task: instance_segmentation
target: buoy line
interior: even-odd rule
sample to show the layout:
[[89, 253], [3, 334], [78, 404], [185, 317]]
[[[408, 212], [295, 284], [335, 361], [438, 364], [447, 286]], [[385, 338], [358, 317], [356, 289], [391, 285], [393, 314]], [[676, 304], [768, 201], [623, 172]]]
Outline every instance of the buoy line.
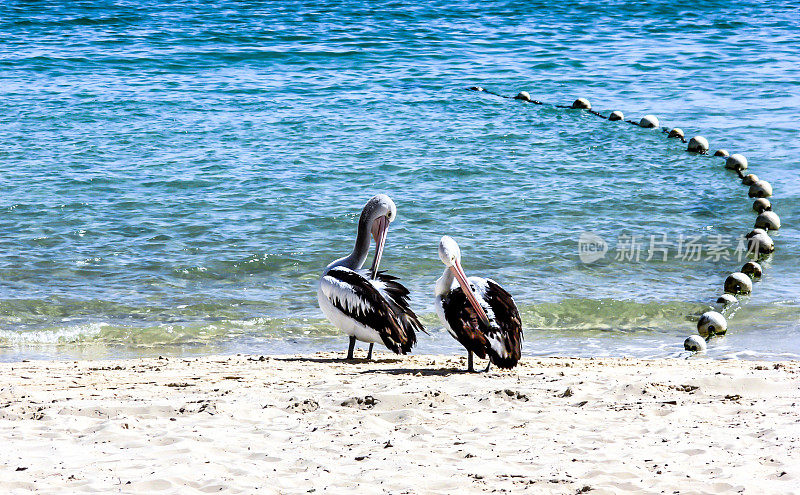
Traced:
[[[774, 243], [767, 231], [781, 229], [780, 217], [772, 209], [771, 202], [767, 199], [773, 195], [771, 183], [760, 179], [754, 174], [745, 175], [744, 171], [748, 169], [748, 162], [746, 157], [740, 154], [730, 154], [725, 148], [714, 151], [713, 157], [720, 157], [725, 159], [724, 167], [735, 172], [743, 185], [748, 186], [748, 196], [755, 199], [752, 208], [758, 215], [753, 228], [745, 237], [747, 246], [747, 254], [752, 255], [755, 260], [746, 262], [739, 272], [732, 273], [724, 280], [723, 293], [716, 301], [721, 311], [707, 311], [700, 316], [697, 323], [698, 335], [692, 335], [683, 342], [685, 350], [697, 352], [706, 350], [708, 341], [717, 336], [726, 335], [728, 324], [723, 312], [740, 302], [737, 296], [747, 296], [752, 293], [753, 281], [759, 280], [764, 273], [759, 261], [768, 256], [775, 250]], [[513, 97], [500, 94], [478, 86], [471, 86], [468, 91], [482, 92], [503, 98], [518, 100], [539, 105], [549, 105], [558, 108], [582, 110], [609, 121], [623, 121], [636, 126], [648, 129], [659, 129], [670, 139], [677, 139], [683, 143], [687, 143], [683, 130], [679, 128], [662, 128], [656, 115], [645, 115], [637, 122], [633, 120], [625, 120], [623, 112], [616, 110], [606, 116], [592, 109], [591, 104], [588, 99], [582, 97], [577, 99], [570, 105], [549, 104], [532, 98], [528, 92], [522, 91]], [[700, 135], [692, 137], [688, 142], [687, 152], [707, 156], [710, 149], [708, 140]]]

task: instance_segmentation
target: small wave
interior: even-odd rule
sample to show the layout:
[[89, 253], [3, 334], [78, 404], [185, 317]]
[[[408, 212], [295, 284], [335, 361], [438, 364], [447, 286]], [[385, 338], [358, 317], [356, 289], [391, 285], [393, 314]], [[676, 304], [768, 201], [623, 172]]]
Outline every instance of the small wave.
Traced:
[[31, 331], [19, 331], [0, 329], [0, 345], [5, 346], [40, 344], [69, 344], [87, 341], [96, 338], [101, 335], [106, 325], [99, 323], [93, 323], [89, 324], [70, 326], [52, 329], [48, 329]]

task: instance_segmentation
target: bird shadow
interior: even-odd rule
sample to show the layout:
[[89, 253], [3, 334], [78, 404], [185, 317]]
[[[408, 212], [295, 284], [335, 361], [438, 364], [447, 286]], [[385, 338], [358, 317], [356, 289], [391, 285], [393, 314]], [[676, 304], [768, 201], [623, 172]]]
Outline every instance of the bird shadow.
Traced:
[[394, 369], [376, 369], [361, 371], [360, 374], [379, 374], [402, 375], [441, 376], [449, 376], [455, 374], [480, 374], [461, 368], [447, 368], [431, 369], [409, 368], [398, 368]]
[[368, 360], [365, 358], [356, 358], [352, 359], [340, 358], [305, 357], [286, 357], [284, 358], [273, 358], [277, 361], [296, 362], [326, 363], [328, 364], [365, 364], [369, 363], [382, 364], [386, 364], [397, 363], [401, 361], [400, 359], [391, 358], [375, 359]]

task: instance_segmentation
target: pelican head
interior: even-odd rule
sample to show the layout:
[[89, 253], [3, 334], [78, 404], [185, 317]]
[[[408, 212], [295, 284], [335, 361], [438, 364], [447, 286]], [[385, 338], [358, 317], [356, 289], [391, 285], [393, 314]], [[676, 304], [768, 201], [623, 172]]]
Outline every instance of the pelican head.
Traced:
[[359, 223], [364, 227], [368, 227], [376, 244], [376, 250], [371, 270], [373, 279], [376, 276], [381, 259], [384, 247], [389, 225], [397, 217], [397, 212], [396, 205], [388, 195], [382, 194], [378, 194], [369, 200], [363, 208]]
[[449, 236], [444, 235], [440, 241], [438, 251], [440, 259], [446, 266], [451, 267], [458, 263], [460, 266], [461, 254], [460, 249], [456, 241]]
[[489, 320], [474, 291], [461, 265], [461, 254], [460, 249], [455, 240], [450, 237], [445, 235], [440, 240], [438, 251], [440, 259], [449, 269], [458, 281], [465, 295], [477, 314], [484, 324], [489, 325]]

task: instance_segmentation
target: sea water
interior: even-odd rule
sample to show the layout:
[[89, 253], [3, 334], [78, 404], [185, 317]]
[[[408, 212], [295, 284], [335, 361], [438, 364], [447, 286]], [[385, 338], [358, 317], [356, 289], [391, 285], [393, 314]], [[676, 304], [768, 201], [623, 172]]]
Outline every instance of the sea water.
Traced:
[[439, 236], [449, 234], [461, 244], [466, 273], [494, 278], [514, 295], [524, 322], [526, 355], [683, 357], [682, 341], [694, 332], [698, 314], [715, 307], [725, 277], [745, 263], [735, 241], [753, 227], [752, 199], [722, 159], [688, 154], [684, 144], [661, 133], [551, 105], [536, 105], [465, 90], [475, 84], [511, 97], [522, 89], [543, 102], [565, 105], [586, 96], [600, 113], [621, 110], [632, 121], [652, 112], [667, 126], [707, 137], [712, 146], [747, 155], [751, 171], [774, 185], [773, 205], [784, 226], [774, 237], [777, 251], [763, 263], [765, 276], [729, 317], [728, 336], [710, 342], [709, 357], [800, 358], [800, 275], [798, 271], [800, 200], [800, 12], [792, 2], [699, 2], [688, 6], [666, 2], [413, 2], [165, 2], [135, 1], [5, 2], [0, 7], [0, 350], [1, 360], [234, 352], [279, 353], [346, 349], [346, 340], [324, 318], [316, 304], [316, 283], [324, 266], [351, 250], [361, 206], [376, 192], [389, 193], [398, 206], [398, 219], [391, 225], [382, 266], [411, 289], [412, 305], [431, 332], [419, 338], [418, 352], [463, 352], [435, 319], [432, 286], [444, 267], [435, 253]]

